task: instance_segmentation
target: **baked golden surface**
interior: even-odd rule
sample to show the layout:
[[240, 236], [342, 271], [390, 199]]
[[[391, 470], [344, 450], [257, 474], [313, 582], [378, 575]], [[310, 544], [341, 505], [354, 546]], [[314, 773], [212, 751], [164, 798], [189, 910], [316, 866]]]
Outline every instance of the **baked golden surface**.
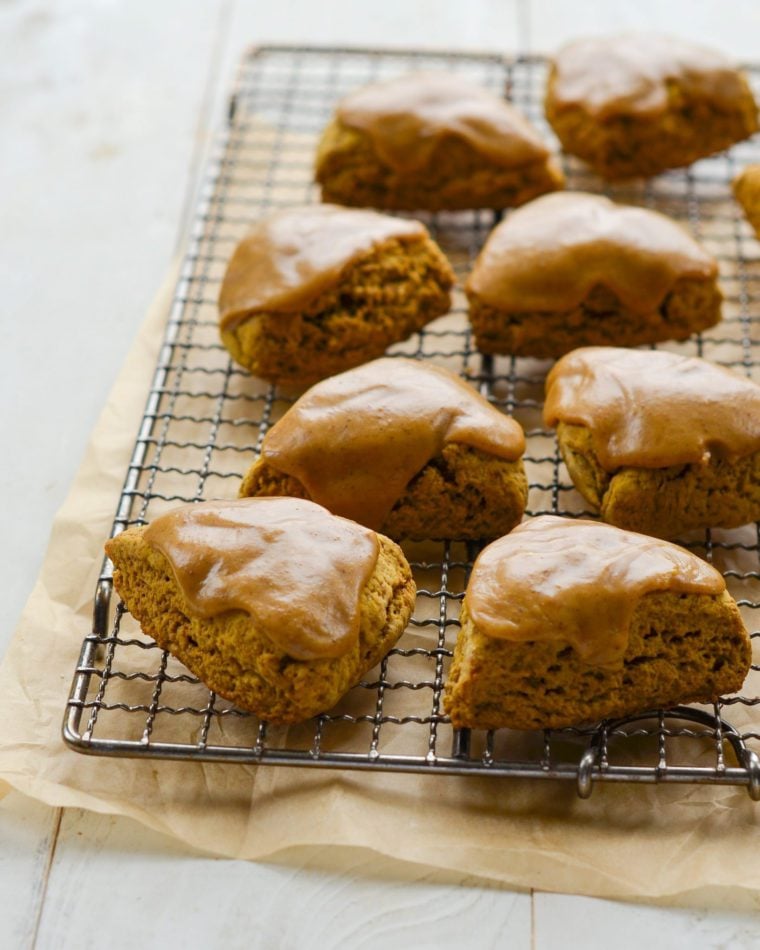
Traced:
[[696, 528], [735, 527], [760, 518], [760, 387], [750, 379], [707, 361], [664, 351], [629, 350], [615, 347], [586, 347], [570, 352], [557, 362], [547, 378], [544, 422], [556, 427], [560, 449], [575, 487], [605, 520], [620, 527], [664, 537], [673, 537]]
[[470, 305], [470, 320], [480, 351], [540, 357], [558, 356], [578, 346], [613, 344], [628, 346], [674, 339], [681, 340], [720, 321], [722, 296], [717, 284], [718, 264], [679, 224], [663, 215], [645, 208], [616, 204], [603, 196], [579, 192], [564, 192], [539, 198], [512, 213], [491, 232], [471, 271], [465, 287]]
[[167, 557], [145, 540], [145, 527], [132, 527], [107, 543], [106, 549], [115, 566], [114, 584], [130, 612], [160, 647], [169, 651], [212, 690], [263, 719], [277, 723], [296, 723], [329, 709], [381, 659], [404, 632], [414, 606], [415, 586], [408, 564], [399, 546], [380, 535], [377, 562], [359, 596], [357, 633], [344, 653], [312, 659], [297, 659], [243, 609], [231, 609], [209, 616], [201, 616], [185, 597]]
[[749, 222], [755, 231], [755, 235], [760, 237], [760, 164], [752, 164], [745, 167], [733, 180], [733, 192], [737, 201], [741, 206]]
[[596, 522], [545, 516], [527, 522], [483, 550], [473, 566], [462, 607], [461, 622], [445, 692], [445, 707], [455, 727], [528, 729], [570, 726], [688, 702], [707, 702], [741, 687], [751, 662], [751, 645], [738, 608], [726, 591], [724, 578], [711, 566], [681, 547]]
[[422, 225], [367, 211], [320, 206], [288, 209], [261, 222], [238, 246], [227, 269], [220, 293], [220, 336], [235, 360], [259, 377], [295, 386], [303, 386], [381, 355], [388, 346], [404, 339], [449, 310], [454, 275], [448, 261]]
[[546, 116], [566, 151], [583, 159], [601, 176], [612, 181], [657, 174], [665, 169], [680, 167], [721, 150], [752, 135], [758, 128], [757, 106], [745, 76], [721, 54], [672, 37], [631, 33], [622, 35], [583, 39], [569, 44], [558, 51], [550, 71], [545, 100]]
[[526, 444], [520, 424], [488, 402], [472, 385], [448, 369], [424, 362], [396, 357], [377, 360], [322, 381], [303, 394], [264, 436], [258, 460], [244, 478], [240, 495], [267, 496], [282, 494], [309, 498], [334, 513], [395, 537], [432, 538], [475, 538], [503, 534], [521, 519], [528, 489], [521, 459]]
[[560, 641], [513, 643], [486, 636], [474, 625], [465, 608], [445, 691], [445, 708], [455, 728], [508, 729], [562, 728], [692, 702], [708, 702], [741, 688], [750, 663], [750, 643], [738, 610], [730, 595], [683, 595], [659, 592], [645, 595], [635, 609], [630, 628], [628, 649], [620, 669], [608, 670], [584, 662], [573, 647]]
[[[441, 453], [429, 462], [409, 483], [379, 529], [393, 539], [477, 539], [495, 537], [510, 531], [522, 518], [528, 494], [527, 480], [521, 460], [509, 462], [465, 445], [452, 443], [443, 447]], [[289, 495], [308, 499], [308, 492], [298, 480], [274, 469], [264, 459], [258, 459], [245, 475], [240, 491], [241, 496]]]
[[691, 530], [709, 527], [733, 528], [760, 519], [760, 451], [734, 460], [712, 455], [706, 462], [647, 468], [623, 466], [610, 473], [601, 465], [594, 449], [592, 432], [585, 426], [559, 423], [557, 433], [560, 449], [574, 485], [581, 494], [601, 515], [604, 520], [619, 527], [665, 538], [674, 538]]
[[358, 89], [339, 104], [318, 145], [315, 174], [325, 200], [347, 205], [393, 209], [456, 210], [474, 208], [501, 208], [519, 205], [538, 195], [563, 187], [564, 176], [542, 140], [522, 115], [505, 100], [457, 76], [420, 72]]

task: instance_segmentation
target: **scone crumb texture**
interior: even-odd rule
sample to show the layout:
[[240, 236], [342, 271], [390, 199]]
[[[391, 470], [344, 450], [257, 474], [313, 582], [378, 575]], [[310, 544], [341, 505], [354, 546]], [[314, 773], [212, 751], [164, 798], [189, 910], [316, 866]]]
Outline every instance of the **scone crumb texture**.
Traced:
[[487, 636], [514, 641], [560, 640], [572, 645], [584, 662], [602, 667], [621, 664], [628, 644], [628, 628], [635, 605], [649, 591], [719, 594], [726, 588], [722, 575], [703, 560], [675, 545], [596, 522], [543, 516], [525, 522], [508, 535], [485, 548], [475, 562], [465, 598], [474, 624]]
[[272, 468], [295, 478], [307, 489], [310, 498], [332, 511], [378, 530], [411, 481], [430, 460], [440, 455], [445, 444], [462, 444], [511, 463], [521, 457], [526, 440], [518, 423], [497, 409], [460, 377], [445, 368], [402, 358], [384, 358], [323, 381], [306, 392], [268, 432], [262, 444], [262, 459]]
[[597, 459], [609, 473], [623, 466], [654, 468], [706, 462], [711, 456], [737, 460], [760, 450], [760, 387], [750, 379], [704, 360], [663, 351], [648, 351], [609, 347], [587, 347], [572, 351], [557, 362], [547, 377], [544, 422], [553, 427], [560, 422], [588, 426]]
[[374, 532], [334, 515], [310, 501], [287, 498], [262, 498], [198, 503], [176, 509], [155, 519], [144, 532], [145, 541], [166, 556], [185, 599], [197, 616], [206, 618], [237, 609], [245, 610], [260, 629], [287, 654], [298, 659], [342, 656], [358, 637], [360, 595], [378, 560], [378, 541]]

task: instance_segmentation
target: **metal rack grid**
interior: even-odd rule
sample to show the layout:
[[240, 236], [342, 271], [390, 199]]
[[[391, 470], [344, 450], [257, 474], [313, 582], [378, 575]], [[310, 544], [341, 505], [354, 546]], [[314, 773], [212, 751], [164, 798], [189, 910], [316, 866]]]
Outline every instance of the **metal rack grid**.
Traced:
[[[744, 783], [754, 799], [760, 799], [760, 664], [754, 663], [742, 695], [723, 698], [713, 706], [659, 711], [591, 727], [538, 733], [454, 731], [441, 711], [441, 694], [458, 625], [458, 608], [477, 547], [469, 543], [403, 544], [418, 583], [417, 610], [401, 642], [331, 711], [297, 727], [273, 727], [214, 695], [142, 632], [121, 604], [112, 604], [111, 564], [105, 561], [95, 596], [93, 629], [84, 639], [64, 719], [64, 738], [74, 749], [96, 754], [343, 768], [568, 779], [585, 798], [596, 781]], [[547, 64], [539, 58], [368, 50], [268, 47], [250, 52], [242, 62], [229, 103], [228, 124], [218, 139], [203, 185], [163, 343], [113, 525], [114, 532], [147, 521], [175, 504], [235, 495], [240, 478], [255, 457], [266, 430], [292, 402], [295, 394], [255, 379], [233, 364], [218, 340], [216, 298], [227, 259], [251, 222], [275, 208], [319, 199], [311, 180], [314, 143], [340, 96], [365, 83], [418, 68], [452, 70], [513, 100], [551, 140], [540, 106]], [[738, 167], [760, 159], [760, 142], [749, 141], [723, 154], [641, 184], [608, 188], [574, 159], [563, 158], [570, 188], [605, 192], [620, 200], [656, 208], [684, 222], [720, 262], [726, 316], [720, 326], [668, 349], [704, 357], [752, 375], [760, 362], [760, 249], [730, 194], [730, 182]], [[389, 352], [431, 360], [459, 371], [523, 425], [527, 434], [528, 516], [544, 513], [591, 517], [571, 483], [551, 431], [542, 428], [540, 411], [547, 361], [479, 355], [472, 345], [463, 295], [457, 290], [453, 312]], [[760, 649], [760, 525], [729, 531], [715, 530], [683, 537], [682, 542], [722, 570], [751, 630], [756, 660]], [[463, 279], [497, 216], [488, 212], [464, 212], [421, 216]], [[760, 87], [760, 67], [748, 67], [753, 83]]]

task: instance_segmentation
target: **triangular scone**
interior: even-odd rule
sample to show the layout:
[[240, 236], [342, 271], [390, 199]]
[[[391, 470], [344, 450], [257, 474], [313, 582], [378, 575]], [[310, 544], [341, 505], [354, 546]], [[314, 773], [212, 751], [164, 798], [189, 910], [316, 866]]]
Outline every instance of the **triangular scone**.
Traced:
[[557, 357], [579, 346], [604, 344], [630, 346], [673, 339], [681, 340], [720, 321], [721, 294], [717, 284], [718, 263], [679, 225], [662, 214], [643, 208], [615, 204], [605, 197], [573, 191], [544, 196], [511, 213], [489, 236], [465, 285], [470, 304], [470, 319], [480, 351], [540, 357]]
[[222, 282], [219, 300], [221, 338], [235, 360], [255, 374], [269, 380], [303, 386], [381, 355], [390, 344], [403, 340], [449, 310], [454, 274], [448, 261], [422, 224], [369, 211], [320, 204], [285, 209], [258, 222], [235, 249]]
[[733, 181], [732, 186], [735, 199], [741, 206], [757, 237], [760, 237], [760, 164], [755, 163], [745, 166]]
[[462, 605], [461, 625], [445, 690], [445, 707], [454, 727], [536, 729], [575, 726], [689, 702], [709, 702], [741, 688], [751, 661], [751, 643], [738, 608], [726, 590], [724, 578], [706, 562], [675, 545], [599, 523], [546, 516], [532, 519], [483, 550], [475, 562]]
[[114, 563], [116, 589], [144, 631], [177, 657], [213, 691], [266, 720], [278, 723], [296, 723], [329, 709], [389, 651], [405, 630], [415, 602], [415, 585], [401, 548], [388, 539], [301, 499], [268, 498], [200, 503], [182, 507], [158, 518], [146, 527], [132, 527], [108, 542], [105, 550]]
[[566, 151], [583, 159], [604, 178], [614, 180], [653, 175], [664, 170], [684, 166], [751, 136], [758, 128], [757, 106], [746, 76], [722, 54], [673, 37], [650, 34], [630, 33], [577, 40], [565, 46], [556, 55], [550, 71], [545, 104], [546, 116]]
[[404, 75], [359, 89], [341, 101], [317, 148], [316, 179], [321, 186], [323, 200], [348, 205], [390, 209], [451, 210], [475, 208], [500, 208], [516, 206], [540, 194], [563, 187], [565, 178], [542, 139], [517, 109], [497, 95], [454, 74], [425, 72]]
[[545, 424], [557, 427], [560, 448], [573, 482], [582, 495], [613, 525], [662, 537], [675, 537], [689, 530], [713, 527], [731, 528], [760, 519], [760, 385], [710, 362], [665, 352], [592, 347], [570, 352], [557, 363], [546, 379]]
[[527, 497], [527, 483], [522, 461], [525, 443], [520, 424], [488, 403], [475, 389], [452, 372], [433, 365], [400, 358], [384, 358], [324, 381], [308, 390], [268, 432], [263, 441], [260, 456], [243, 479], [241, 496], [286, 495], [309, 498], [340, 514], [394, 537], [479, 539], [504, 534], [521, 520]]

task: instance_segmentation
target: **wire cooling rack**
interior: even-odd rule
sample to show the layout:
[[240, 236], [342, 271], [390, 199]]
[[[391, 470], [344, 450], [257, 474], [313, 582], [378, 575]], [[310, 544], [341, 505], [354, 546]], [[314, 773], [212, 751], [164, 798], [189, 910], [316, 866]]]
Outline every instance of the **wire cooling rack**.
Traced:
[[[64, 738], [73, 747], [86, 753], [284, 765], [568, 779], [585, 798], [597, 781], [741, 783], [760, 800], [760, 665], [755, 662], [741, 695], [725, 697], [710, 707], [681, 707], [584, 728], [540, 732], [452, 730], [440, 700], [457, 631], [459, 606], [477, 548], [469, 543], [405, 543], [419, 587], [415, 615], [397, 647], [332, 710], [299, 727], [271, 727], [216, 696], [143, 633], [121, 604], [112, 604], [111, 564], [106, 560], [96, 589], [93, 629], [84, 639], [65, 715]], [[241, 476], [253, 461], [267, 429], [293, 401], [295, 394], [255, 379], [230, 361], [218, 338], [216, 300], [226, 261], [251, 222], [277, 207], [319, 200], [312, 181], [313, 146], [339, 97], [365, 83], [420, 68], [453, 71], [513, 100], [551, 140], [541, 109], [547, 65], [543, 59], [393, 51], [265, 47], [245, 56], [229, 104], [229, 113], [205, 177], [163, 343], [112, 530], [146, 522], [176, 504], [236, 495]], [[707, 358], [751, 375], [759, 370], [760, 247], [730, 196], [730, 181], [740, 166], [760, 159], [760, 141], [750, 141], [718, 156], [640, 184], [609, 189], [574, 159], [563, 158], [570, 188], [605, 192], [620, 200], [656, 208], [684, 222], [720, 262], [725, 318], [715, 329], [666, 348]], [[527, 434], [528, 513], [594, 517], [570, 483], [552, 432], [542, 428], [541, 405], [547, 361], [481, 356], [472, 345], [463, 296], [458, 290], [453, 311], [390, 352], [448, 365], [477, 384], [492, 401], [523, 424]], [[760, 537], [758, 525], [731, 531], [709, 531], [679, 539], [722, 571], [752, 633], [756, 661], [760, 650]], [[463, 279], [498, 216], [488, 211], [422, 215]], [[760, 67], [748, 68], [753, 83], [760, 86]]]

